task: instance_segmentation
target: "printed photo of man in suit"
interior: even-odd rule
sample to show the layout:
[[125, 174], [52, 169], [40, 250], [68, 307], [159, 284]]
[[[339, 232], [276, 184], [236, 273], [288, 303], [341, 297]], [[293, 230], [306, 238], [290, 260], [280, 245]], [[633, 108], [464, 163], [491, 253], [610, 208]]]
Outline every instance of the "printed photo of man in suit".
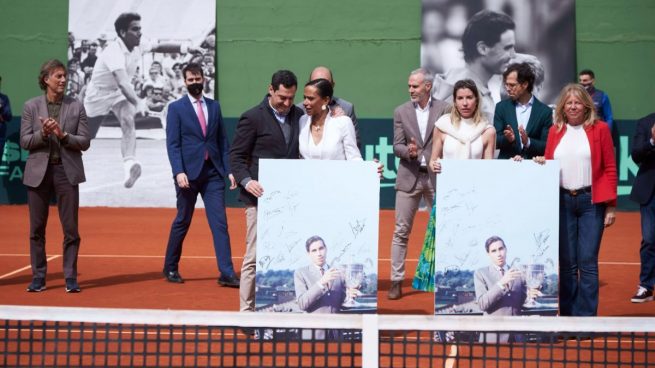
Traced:
[[[475, 296], [478, 304], [484, 315], [513, 316], [521, 314], [521, 308], [527, 297], [525, 281], [521, 271], [517, 269], [510, 269], [506, 263], [507, 253], [507, 248], [503, 240], [497, 236], [492, 236], [485, 241], [485, 248], [491, 262], [489, 266], [478, 269], [474, 275]], [[519, 337], [508, 334], [485, 333], [481, 335], [481, 341], [490, 342], [509, 342], [511, 338]]]
[[46, 289], [47, 258], [45, 248], [45, 236], [50, 200], [55, 196], [64, 235], [63, 250], [63, 269], [67, 292], [73, 293], [81, 291], [77, 279], [77, 260], [80, 242], [80, 236], [78, 230], [79, 184], [86, 181], [81, 153], [90, 147], [90, 138], [84, 106], [77, 100], [64, 94], [66, 89], [67, 69], [61, 61], [53, 59], [45, 62], [40, 69], [39, 80], [40, 87], [45, 93], [27, 101], [24, 106], [21, 120], [20, 135], [20, 146], [29, 152], [24, 173], [23, 182], [28, 188], [28, 205], [30, 217], [30, 255], [33, 280], [27, 288], [27, 292], [39, 292]]
[[177, 214], [171, 226], [163, 272], [168, 282], [183, 283], [178, 267], [182, 251], [182, 244], [190, 226], [198, 194], [202, 195], [213, 239], [215, 253], [220, 276], [217, 281], [222, 286], [239, 287], [239, 280], [234, 270], [231, 257], [231, 248], [225, 206], [225, 178], [229, 177], [232, 189], [236, 189], [236, 182], [231, 174], [228, 157], [229, 147], [219, 103], [203, 96], [204, 75], [201, 65], [191, 62], [182, 70], [188, 94], [171, 103], [168, 108], [166, 132], [167, 151], [172, 170], [177, 198]]
[[[294, 271], [294, 284], [296, 300], [300, 309], [305, 312], [310, 313], [339, 313], [346, 296], [346, 288], [342, 273], [339, 269], [330, 267], [327, 263], [327, 247], [323, 239], [318, 236], [312, 236], [306, 242], [305, 247], [311, 263]], [[316, 329], [314, 337], [318, 339], [322, 339], [326, 337], [326, 331]], [[327, 336], [333, 338], [337, 337], [337, 331], [329, 330]], [[311, 337], [310, 330], [303, 331], [303, 337]]]

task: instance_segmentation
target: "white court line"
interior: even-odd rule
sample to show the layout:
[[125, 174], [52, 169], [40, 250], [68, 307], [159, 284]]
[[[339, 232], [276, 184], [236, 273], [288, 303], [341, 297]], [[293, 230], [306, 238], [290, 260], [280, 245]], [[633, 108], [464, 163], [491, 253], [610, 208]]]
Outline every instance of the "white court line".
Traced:
[[[13, 271], [3, 275], [0, 275], [0, 279], [4, 279], [5, 278], [21, 272], [27, 270], [31, 268], [31, 265], [29, 265], [24, 267]], [[50, 261], [59, 257], [61, 257], [61, 255], [54, 255], [47, 258], [47, 261]]]
[[[160, 259], [165, 257], [162, 255], [127, 255], [105, 254], [97, 254], [83, 255], [81, 254], [77, 257], [90, 258], [136, 258], [134, 259], [142, 258], [153, 258]], [[640, 262], [605, 262], [601, 261], [598, 265], [619, 265], [636, 266], [640, 266]], [[215, 259], [215, 256], [183, 256], [183, 258], [190, 259]], [[29, 256], [29, 254], [0, 254], [0, 256]], [[379, 258], [378, 261], [391, 261], [391, 258]], [[410, 258], [405, 260], [408, 262], [418, 262], [418, 259], [412, 259]], [[232, 256], [232, 258], [237, 259], [242, 259], [242, 256]]]

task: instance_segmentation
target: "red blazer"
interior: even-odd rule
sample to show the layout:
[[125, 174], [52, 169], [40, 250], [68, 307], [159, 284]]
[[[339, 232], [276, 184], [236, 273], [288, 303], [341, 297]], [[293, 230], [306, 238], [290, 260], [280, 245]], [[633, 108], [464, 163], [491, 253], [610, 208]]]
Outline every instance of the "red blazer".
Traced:
[[[592, 166], [592, 203], [599, 203], [607, 202], [609, 206], [616, 206], [617, 190], [617, 175], [614, 148], [610, 130], [607, 124], [597, 119], [594, 124], [585, 128], [590, 146]], [[545, 152], [545, 158], [552, 160], [554, 155], [555, 150], [561, 140], [567, 129], [566, 125], [559, 131], [557, 131], [557, 126], [553, 125], [549, 131]]]

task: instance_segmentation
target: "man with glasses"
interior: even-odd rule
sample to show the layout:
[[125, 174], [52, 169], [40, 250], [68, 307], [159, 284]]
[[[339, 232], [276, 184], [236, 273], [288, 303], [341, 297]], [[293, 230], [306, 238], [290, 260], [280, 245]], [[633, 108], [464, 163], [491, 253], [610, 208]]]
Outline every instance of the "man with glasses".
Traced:
[[552, 124], [552, 112], [551, 108], [539, 101], [532, 93], [535, 80], [535, 73], [528, 63], [516, 63], [509, 65], [503, 75], [504, 84], [509, 98], [496, 104], [494, 116], [494, 126], [497, 133], [496, 146], [500, 151], [498, 158], [503, 159], [519, 156], [525, 158], [531, 158], [535, 156], [543, 156], [549, 129]]

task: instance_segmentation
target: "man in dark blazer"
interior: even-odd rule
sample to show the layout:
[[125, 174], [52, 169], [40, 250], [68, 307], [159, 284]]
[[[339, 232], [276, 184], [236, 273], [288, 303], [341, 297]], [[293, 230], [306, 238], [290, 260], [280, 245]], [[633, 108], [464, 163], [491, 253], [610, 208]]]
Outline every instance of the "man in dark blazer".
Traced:
[[422, 68], [411, 71], [408, 81], [410, 100], [396, 108], [394, 112], [394, 135], [393, 148], [395, 156], [400, 158], [395, 185], [396, 192], [395, 209], [395, 228], [391, 246], [391, 286], [387, 298], [393, 300], [401, 298], [402, 294], [401, 285], [405, 275], [405, 260], [407, 252], [408, 240], [413, 226], [413, 222], [422, 198], [430, 209], [434, 201], [436, 175], [428, 171], [428, 165], [432, 151], [434, 124], [439, 117], [450, 112], [451, 106], [430, 96], [432, 86], [433, 74]]
[[86, 113], [82, 103], [75, 99], [65, 95], [67, 70], [61, 61], [54, 59], [45, 62], [40, 69], [39, 82], [41, 88], [46, 93], [29, 100], [25, 103], [22, 115], [20, 133], [20, 144], [22, 148], [29, 151], [24, 173], [23, 182], [28, 188], [28, 204], [30, 216], [30, 254], [33, 279], [27, 288], [27, 292], [38, 292], [46, 289], [47, 261], [45, 247], [45, 234], [51, 197], [55, 195], [60, 219], [64, 233], [63, 252], [63, 269], [67, 292], [79, 292], [80, 288], [77, 279], [77, 260], [80, 242], [80, 236], [78, 230], [79, 184], [86, 181], [81, 153], [89, 148], [90, 142]]
[[637, 126], [633, 140], [631, 155], [634, 162], [640, 167], [633, 183], [630, 199], [640, 204], [642, 239], [640, 251], [641, 266], [639, 287], [636, 294], [632, 297], [631, 301], [636, 303], [649, 301], [653, 301], [653, 289], [655, 284], [655, 160], [655, 112], [639, 120]]
[[509, 65], [503, 75], [504, 84], [509, 98], [496, 104], [494, 119], [494, 126], [497, 133], [496, 146], [500, 151], [498, 158], [505, 159], [520, 156], [524, 158], [530, 158], [544, 154], [549, 129], [552, 124], [552, 109], [538, 100], [532, 93], [536, 75], [528, 63], [516, 63]]
[[219, 271], [218, 283], [224, 286], [239, 287], [239, 280], [235, 273], [231, 257], [231, 249], [225, 207], [225, 178], [229, 176], [232, 188], [236, 188], [236, 184], [230, 172], [228, 160], [228, 144], [219, 103], [202, 95], [204, 82], [203, 71], [199, 64], [189, 63], [183, 70], [184, 81], [189, 93], [168, 106], [166, 133], [167, 151], [174, 179], [177, 199], [177, 214], [172, 224], [167, 247], [163, 273], [169, 282], [181, 283], [184, 281], [177, 270], [182, 251], [182, 244], [191, 222], [198, 194], [202, 195], [211, 232]]
[[246, 220], [246, 249], [241, 270], [240, 311], [254, 311], [255, 305], [255, 276], [257, 224], [257, 199], [262, 196], [264, 189], [258, 181], [259, 159], [299, 159], [298, 139], [299, 131], [298, 122], [303, 113], [293, 102], [297, 88], [297, 78], [291, 71], [281, 70], [274, 73], [266, 96], [260, 104], [245, 112], [240, 118], [238, 123], [230, 152], [230, 161], [233, 173], [240, 187], [240, 194], [239, 199], [245, 204]]
[[[485, 248], [491, 262], [490, 266], [481, 268], [475, 271], [474, 276], [475, 295], [478, 305], [485, 315], [508, 316], [520, 315], [522, 306], [526, 299], [526, 284], [520, 270], [509, 269], [506, 261], [507, 249], [503, 240], [497, 236], [493, 236], [485, 241]], [[481, 341], [492, 342], [508, 342], [511, 337], [509, 333], [486, 333], [481, 336]]]

